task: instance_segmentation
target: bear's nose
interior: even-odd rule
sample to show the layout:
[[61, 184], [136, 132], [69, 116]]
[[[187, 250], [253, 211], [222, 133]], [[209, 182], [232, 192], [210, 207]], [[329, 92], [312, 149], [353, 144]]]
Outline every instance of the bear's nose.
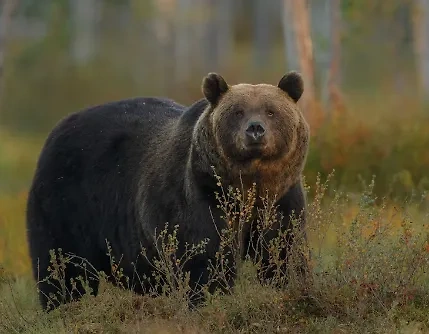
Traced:
[[258, 142], [261, 140], [265, 133], [266, 132], [264, 127], [263, 127], [262, 123], [258, 122], [251, 122], [248, 126], [245, 132], [248, 137], [253, 141]]

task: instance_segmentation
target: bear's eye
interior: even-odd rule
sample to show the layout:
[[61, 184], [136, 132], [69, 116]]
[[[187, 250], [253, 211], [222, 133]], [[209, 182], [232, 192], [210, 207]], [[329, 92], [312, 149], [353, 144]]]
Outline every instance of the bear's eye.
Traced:
[[271, 117], [274, 115], [274, 112], [270, 110], [268, 112], [267, 110], [267, 114], [270, 118]]
[[242, 109], [236, 109], [235, 112], [236, 116], [241, 117], [245, 114], [244, 113]]

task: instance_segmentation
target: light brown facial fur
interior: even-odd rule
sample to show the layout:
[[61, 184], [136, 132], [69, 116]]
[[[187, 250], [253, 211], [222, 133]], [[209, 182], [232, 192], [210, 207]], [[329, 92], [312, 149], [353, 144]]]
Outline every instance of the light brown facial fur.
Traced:
[[[306, 159], [309, 141], [309, 127], [296, 103], [302, 94], [303, 86], [301, 77], [296, 72], [291, 72], [283, 77], [277, 86], [262, 84], [255, 85], [243, 84], [228, 86], [222, 77], [215, 74], [210, 74], [203, 83], [203, 91], [210, 105], [200, 119], [194, 133], [194, 142], [204, 161], [215, 167], [216, 172], [221, 176], [225, 184], [247, 189], [255, 182], [258, 192], [281, 196], [285, 194], [291, 186], [299, 182]], [[249, 136], [249, 128], [253, 134]]]

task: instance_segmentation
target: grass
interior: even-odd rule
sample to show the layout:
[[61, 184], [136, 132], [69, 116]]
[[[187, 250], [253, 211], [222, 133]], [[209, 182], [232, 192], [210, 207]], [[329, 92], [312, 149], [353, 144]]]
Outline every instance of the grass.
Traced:
[[[329, 178], [323, 182], [319, 179], [313, 187], [308, 187], [310, 197], [308, 226], [309, 244], [312, 254], [310, 264], [312, 275], [312, 282], [304, 288], [291, 265], [289, 283], [281, 291], [268, 284], [262, 285], [255, 277], [255, 266], [245, 261], [240, 271], [237, 285], [232, 295], [213, 295], [201, 309], [189, 312], [181, 295], [150, 297], [134, 295], [129, 291], [114, 287], [102, 279], [101, 292], [96, 298], [86, 294], [80, 301], [64, 305], [48, 314], [42, 312], [38, 305], [35, 285], [28, 275], [18, 274], [26, 261], [18, 266], [18, 261], [10, 262], [7, 270], [3, 270], [0, 299], [0, 331], [7, 333], [178, 333], [381, 333], [429, 333], [429, 211], [425, 198], [394, 203], [388, 200], [378, 199], [373, 194], [374, 182], [368, 182], [357, 196], [339, 192], [329, 186]], [[5, 250], [15, 258], [24, 257], [24, 250], [18, 252], [12, 247]], [[20, 230], [12, 240], [17, 244], [25, 244]], [[25, 201], [21, 197], [18, 202], [21, 206]]]

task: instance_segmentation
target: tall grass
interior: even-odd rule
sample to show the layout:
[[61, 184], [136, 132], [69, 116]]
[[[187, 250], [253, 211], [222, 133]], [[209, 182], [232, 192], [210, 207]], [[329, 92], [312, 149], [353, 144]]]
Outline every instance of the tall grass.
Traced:
[[[187, 273], [170, 269], [177, 265], [177, 259], [171, 256], [177, 248], [177, 239], [174, 233], [160, 233], [159, 257], [154, 263], [155, 271], [168, 278], [161, 283], [168, 286], [156, 297], [134, 295], [126, 289], [116, 288], [105, 282], [105, 275], [99, 276], [103, 282], [100, 296], [85, 295], [80, 301], [64, 305], [47, 315], [40, 312], [35, 294], [34, 282], [20, 278], [13, 280], [4, 275], [0, 303], [0, 328], [10, 332], [64, 332], [75, 331], [84, 333], [105, 332], [156, 332], [213, 333], [335, 332], [335, 330], [350, 333], [374, 332], [379, 333], [429, 331], [429, 229], [428, 224], [429, 212], [420, 199], [406, 200], [399, 204], [374, 195], [375, 181], [370, 179], [364, 184], [358, 196], [339, 191], [330, 185], [332, 174], [323, 181], [319, 176], [311, 187], [305, 184], [309, 194], [307, 231], [308, 243], [296, 233], [297, 239], [288, 268], [288, 282], [275, 282], [259, 282], [256, 272], [258, 265], [247, 261], [241, 263], [236, 286], [230, 295], [218, 294], [210, 295], [205, 304], [194, 311], [187, 309]], [[231, 189], [219, 196], [220, 204], [235, 210], [229, 211], [230, 217], [238, 217], [237, 224], [247, 224], [245, 217], [251, 196], [240, 196], [237, 189]], [[233, 251], [240, 253], [239, 225], [232, 223], [230, 229], [223, 234], [225, 243], [234, 247]], [[307, 257], [311, 277], [304, 282], [296, 265], [303, 252], [312, 256]], [[205, 248], [202, 244], [187, 254], [190, 259]], [[276, 247], [269, 250], [275, 262]], [[216, 275], [222, 275], [222, 267], [216, 267]], [[273, 217], [266, 210], [260, 217]], [[69, 261], [77, 260], [70, 255]]]

